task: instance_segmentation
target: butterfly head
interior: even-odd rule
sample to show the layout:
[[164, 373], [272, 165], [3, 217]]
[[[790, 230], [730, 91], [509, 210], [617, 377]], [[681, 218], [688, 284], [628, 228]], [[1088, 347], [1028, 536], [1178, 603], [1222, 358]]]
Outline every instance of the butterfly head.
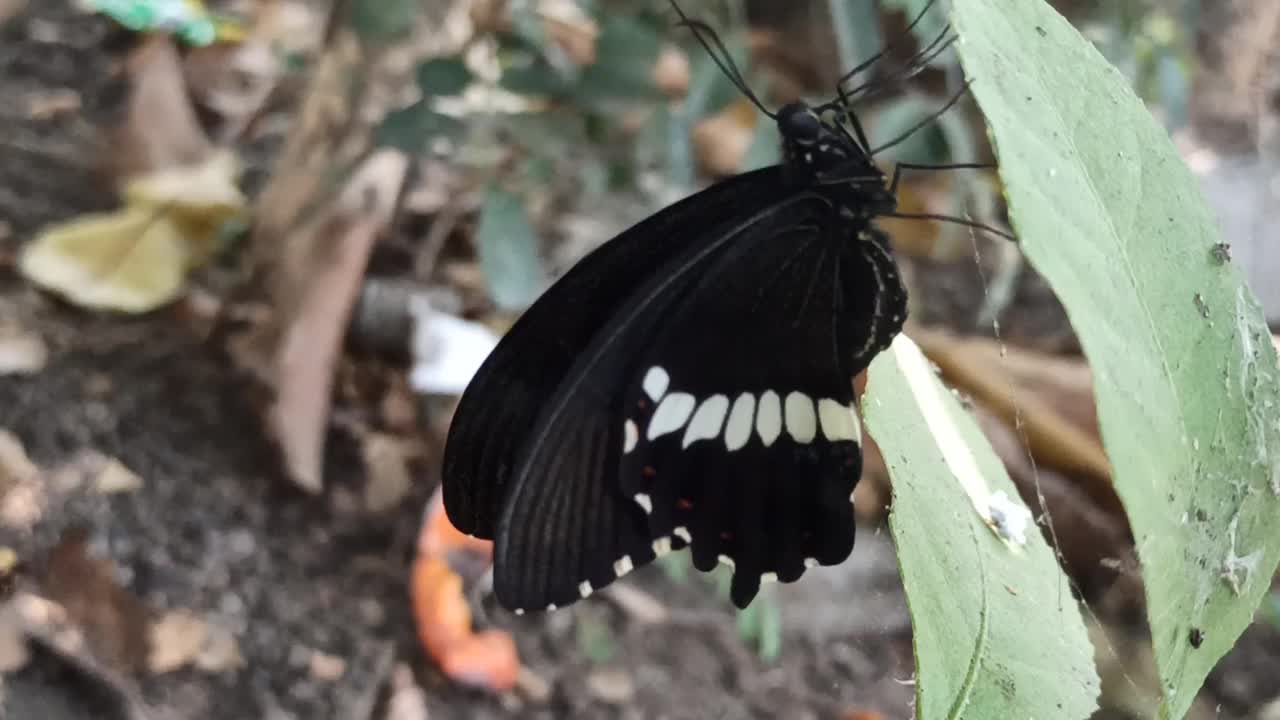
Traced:
[[833, 120], [825, 120], [821, 112], [829, 107], [815, 109], [801, 102], [792, 102], [778, 110], [775, 117], [783, 141], [784, 163], [791, 182], [822, 187], [824, 194], [841, 195], [840, 204], [849, 207], [855, 206], [868, 217], [891, 212], [896, 208], [895, 199], [886, 186], [885, 176], [851, 134]]

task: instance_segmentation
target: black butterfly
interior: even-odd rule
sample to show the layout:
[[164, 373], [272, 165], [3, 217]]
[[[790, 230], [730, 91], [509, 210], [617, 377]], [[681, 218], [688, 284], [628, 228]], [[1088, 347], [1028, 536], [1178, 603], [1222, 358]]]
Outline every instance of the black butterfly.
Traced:
[[[875, 217], [897, 215], [893, 183], [872, 162], [873, 153], [843, 91], [839, 99], [817, 108], [794, 102], [773, 113], [785, 150], [783, 163], [722, 181], [649, 217], [585, 257], [526, 311], [479, 370], [459, 403], [444, 450], [443, 491], [448, 517], [462, 532], [495, 540], [495, 591], [502, 605], [518, 611], [566, 606], [669, 551], [691, 546], [694, 567], [707, 572], [720, 562], [734, 568], [730, 597], [740, 608], [752, 601], [762, 581], [795, 582], [808, 567], [841, 563], [855, 544], [852, 492], [862, 470], [861, 432], [852, 379], [889, 345], [907, 318], [906, 294], [885, 233], [872, 224]], [[759, 106], [730, 61], [718, 59], [704, 35], [728, 58], [713, 32], [680, 15], [738, 87]], [[926, 61], [948, 45], [941, 37], [918, 55]]]

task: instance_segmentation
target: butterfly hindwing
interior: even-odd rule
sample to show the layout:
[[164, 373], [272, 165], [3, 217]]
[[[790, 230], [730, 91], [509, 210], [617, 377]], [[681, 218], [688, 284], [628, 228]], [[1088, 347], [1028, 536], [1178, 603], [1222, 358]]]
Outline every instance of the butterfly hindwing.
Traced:
[[666, 326], [689, 310], [689, 297], [707, 275], [716, 274], [825, 204], [819, 197], [801, 196], [734, 219], [707, 235], [710, 241], [693, 246], [657, 272], [626, 302], [570, 368], [527, 433], [525, 447], [517, 459], [495, 540], [495, 590], [502, 604], [511, 608], [539, 608], [570, 603], [670, 549], [680, 549], [686, 541], [678, 535], [657, 536], [630, 494], [622, 493], [618, 478], [627, 432], [622, 420], [624, 401], [641, 361]]
[[443, 463], [443, 495], [449, 519], [459, 530], [483, 538], [493, 538], [519, 453], [532, 426], [570, 368], [601, 328], [610, 323], [619, 306], [661, 267], [708, 235], [712, 229], [773, 200], [782, 191], [781, 168], [773, 167], [751, 172], [712, 186], [648, 218], [586, 256], [552, 287], [518, 320], [482, 365], [461, 399], [450, 427]]
[[861, 432], [851, 381], [891, 339], [905, 319], [905, 296], [882, 234], [868, 226], [851, 234], [848, 224], [834, 224], [820, 213], [720, 262], [687, 292], [678, 311], [671, 313], [646, 347], [627, 391], [622, 417], [623, 449], [618, 485], [647, 516], [651, 535], [690, 541], [695, 566], [705, 571], [721, 561], [734, 567], [731, 597], [744, 607], [756, 593], [762, 578], [795, 581], [809, 566], [841, 563], [853, 549], [854, 527], [851, 492], [861, 473]]

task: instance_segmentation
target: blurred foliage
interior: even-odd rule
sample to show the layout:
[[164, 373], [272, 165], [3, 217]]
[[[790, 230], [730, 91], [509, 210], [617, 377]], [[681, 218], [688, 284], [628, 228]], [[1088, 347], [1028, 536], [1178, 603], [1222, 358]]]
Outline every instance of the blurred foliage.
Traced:
[[[377, 134], [379, 142], [416, 153], [437, 153], [479, 185], [510, 194], [528, 207], [528, 232], [504, 240], [504, 248], [522, 260], [539, 256], [537, 238], [556, 232], [545, 209], [562, 214], [593, 207], [602, 194], [620, 194], [636, 206], [632, 221], [694, 191], [710, 171], [724, 172], [717, 162], [708, 167], [707, 152], [693, 132], [742, 96], [686, 29], [678, 27], [668, 0], [512, 0], [488, 3], [485, 17], [472, 13], [477, 32], [454, 55], [429, 59], [417, 72], [423, 100], [388, 116]], [[935, 80], [927, 93], [916, 81], [893, 82], [907, 53], [934, 41], [948, 27], [947, 2], [923, 0], [830, 0], [796, 5], [797, 17], [808, 18], [808, 33], [829, 33], [841, 68], [851, 68], [889, 44], [896, 52], [853, 81], [853, 86], [874, 77], [878, 85], [871, 101], [858, 108], [874, 145], [899, 138], [938, 111], [947, 98], [963, 88], [955, 53], [944, 52], [929, 63]], [[1079, 22], [1088, 36], [1174, 128], [1185, 122], [1192, 66], [1192, 32], [1201, 0], [1126, 0], [1094, 4]], [[774, 103], [793, 98], [769, 96], [782, 72], [776, 56], [799, 40], [795, 32], [749, 24], [759, 0], [685, 0], [685, 13], [711, 24], [756, 93]], [[937, 163], [981, 161], [986, 142], [972, 121], [972, 105], [967, 101], [880, 155], [886, 169], [894, 162]], [[362, 32], [381, 36], [408, 31], [415, 0], [355, 1], [351, 19]], [[737, 172], [777, 163], [780, 145], [773, 124], [759, 115], [743, 129], [748, 139], [728, 149]], [[993, 221], [1000, 205], [997, 186], [984, 182], [957, 182], [943, 212], [963, 211], [980, 220]], [[832, 89], [816, 88], [802, 98], [814, 102], [828, 99]], [[718, 124], [703, 141], [728, 143]], [[839, 77], [832, 67], [810, 67], [822, 77]], [[684, 66], [666, 64], [670, 53], [682, 53]], [[919, 15], [920, 20], [908, 38], [900, 30]], [[793, 89], [805, 85], [794, 77], [780, 85]], [[509, 292], [496, 292], [533, 299], [520, 288]], [[511, 279], [487, 277], [495, 288]], [[886, 37], [884, 27], [898, 28], [896, 37]]]
[[1198, 27], [1202, 0], [1127, 0], [1123, 2], [1100, 3], [1090, 19], [1081, 29], [1110, 62], [1122, 71], [1137, 93], [1163, 115], [1164, 122], [1173, 129], [1186, 124], [1191, 81], [1195, 68], [1194, 29]]

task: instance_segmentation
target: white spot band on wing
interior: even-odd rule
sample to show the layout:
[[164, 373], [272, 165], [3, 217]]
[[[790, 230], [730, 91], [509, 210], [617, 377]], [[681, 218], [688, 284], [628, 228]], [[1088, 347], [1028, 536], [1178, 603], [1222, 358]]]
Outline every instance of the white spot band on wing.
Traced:
[[689, 422], [682, 444], [685, 449], [698, 440], [711, 439], [719, 436], [729, 407], [729, 402], [727, 396], [718, 394], [708, 398], [701, 403]]
[[759, 434], [764, 445], [769, 448], [781, 434], [782, 426], [782, 411], [780, 399], [776, 392], [770, 390], [763, 393], [760, 397], [756, 421], [756, 429]]
[[811, 443], [816, 435], [817, 423], [812, 399], [807, 395], [796, 390], [787, 395], [785, 403], [785, 418], [787, 431], [796, 442], [804, 444]]
[[843, 441], [852, 440], [859, 443], [861, 438], [860, 423], [853, 407], [844, 405], [834, 400], [827, 398], [818, 400], [818, 414], [823, 433], [828, 440], [835, 441]]
[[742, 393], [735, 401], [730, 412], [724, 431], [726, 448], [731, 452], [740, 449], [746, 445], [750, 438], [752, 428], [755, 405], [754, 395], [750, 393]]
[[677, 431], [685, 425], [694, 409], [696, 399], [691, 395], [684, 393], [672, 393], [667, 395], [658, 406], [649, 422], [646, 434], [647, 439], [651, 441], [663, 435]]
[[656, 366], [652, 366], [647, 372], [642, 382], [642, 388], [652, 401], [656, 403], [660, 401], [666, 393], [668, 388], [670, 379], [668, 374], [662, 367]]

